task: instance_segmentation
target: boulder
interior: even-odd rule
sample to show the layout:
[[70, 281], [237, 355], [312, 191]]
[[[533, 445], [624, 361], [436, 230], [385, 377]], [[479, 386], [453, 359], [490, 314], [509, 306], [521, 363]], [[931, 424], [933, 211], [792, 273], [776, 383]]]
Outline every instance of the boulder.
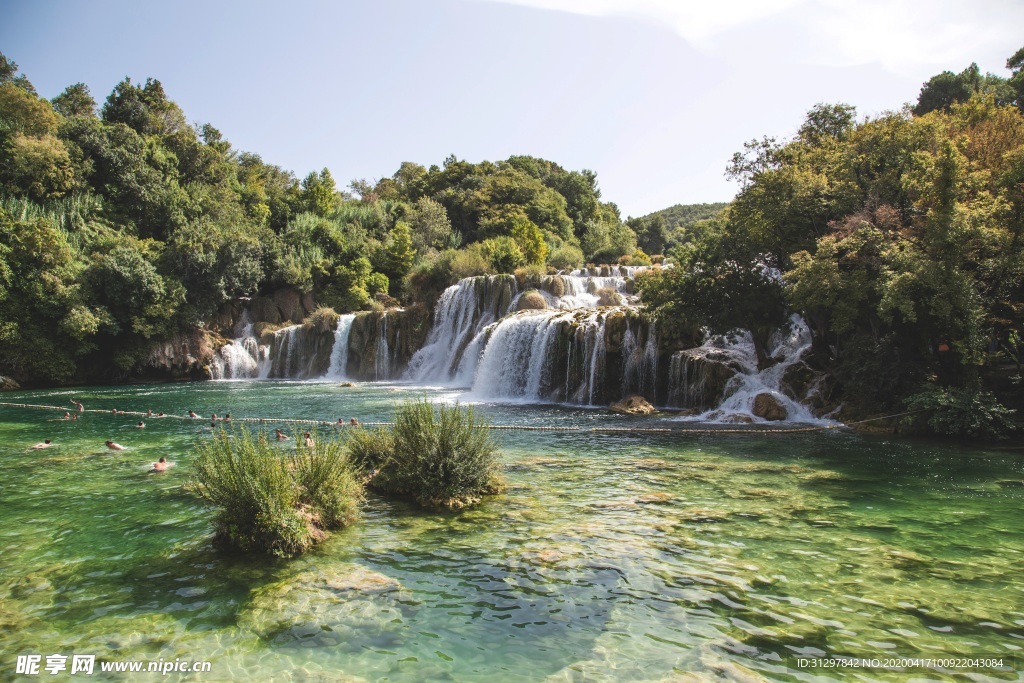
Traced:
[[786, 410], [776, 397], [769, 393], [759, 393], [755, 398], [752, 413], [756, 416], [766, 420], [773, 421], [785, 420], [788, 415]]
[[13, 379], [8, 377], [0, 376], [0, 391], [15, 391], [21, 388], [19, 384]]
[[616, 413], [630, 415], [650, 415], [656, 413], [657, 409], [652, 406], [645, 398], [641, 396], [633, 395], [610, 405], [609, 409]]
[[836, 383], [833, 377], [825, 373], [814, 370], [804, 362], [800, 361], [788, 367], [783, 374], [780, 381], [781, 390], [790, 398], [810, 408], [813, 414], [819, 417], [835, 410], [837, 406], [832, 398]]

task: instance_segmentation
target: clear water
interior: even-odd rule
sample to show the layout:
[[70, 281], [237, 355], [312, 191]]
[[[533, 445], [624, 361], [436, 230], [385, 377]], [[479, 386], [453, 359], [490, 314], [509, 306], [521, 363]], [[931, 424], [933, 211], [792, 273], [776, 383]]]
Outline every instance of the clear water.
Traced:
[[[498, 432], [510, 486], [507, 493], [464, 513], [430, 513], [370, 495], [361, 521], [309, 555], [292, 561], [220, 555], [209, 547], [211, 512], [179, 487], [189, 476], [190, 444], [210, 435], [205, 420], [148, 419], [140, 431], [135, 416], [89, 413], [77, 422], [61, 422], [57, 413], [0, 407], [0, 679], [13, 675], [15, 654], [96, 654], [99, 659], [210, 659], [214, 670], [200, 680], [429, 681], [895, 680], [968, 680], [943, 672], [811, 671], [796, 668], [797, 656], [995, 656], [1024, 671], [1024, 520], [1024, 451], [870, 437], [832, 431], [790, 435]], [[386, 420], [394, 403], [409, 396], [452, 397], [451, 393], [396, 385], [248, 381], [7, 393], [3, 401], [64, 404], [74, 395], [93, 408], [288, 418]], [[482, 404], [493, 423], [590, 427], [638, 424], [597, 410]], [[178, 464], [163, 475], [146, 472], [162, 454]], [[994, 680], [1021, 680], [1021, 673], [987, 671]], [[107, 438], [129, 447], [119, 454], [103, 447]], [[55, 441], [50, 450], [27, 450], [46, 437]], [[680, 426], [656, 417], [643, 426]]]

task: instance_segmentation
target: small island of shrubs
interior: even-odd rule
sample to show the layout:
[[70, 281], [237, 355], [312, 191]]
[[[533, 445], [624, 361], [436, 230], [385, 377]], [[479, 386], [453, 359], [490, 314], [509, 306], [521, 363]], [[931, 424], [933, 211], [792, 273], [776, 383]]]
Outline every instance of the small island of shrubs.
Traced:
[[287, 557], [304, 552], [326, 538], [327, 534], [355, 522], [367, 486], [383, 494], [410, 499], [427, 508], [458, 509], [479, 503], [485, 495], [497, 493], [503, 489], [496, 445], [489, 435], [488, 426], [469, 407], [434, 405], [425, 400], [405, 403], [396, 410], [394, 426], [369, 430], [358, 428], [343, 436], [313, 437], [310, 445], [297, 438], [294, 449], [284, 452], [262, 432], [255, 434], [245, 428], [218, 431], [211, 440], [196, 445], [193, 475], [188, 488], [217, 509], [214, 524], [214, 544], [222, 548]]

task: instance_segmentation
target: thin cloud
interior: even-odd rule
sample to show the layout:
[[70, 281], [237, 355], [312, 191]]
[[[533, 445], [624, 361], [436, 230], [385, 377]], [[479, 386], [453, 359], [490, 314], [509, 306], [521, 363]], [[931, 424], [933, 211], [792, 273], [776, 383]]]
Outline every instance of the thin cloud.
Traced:
[[925, 3], [914, 0], [722, 0], [713, 3], [685, 0], [484, 0], [591, 16], [627, 17], [667, 27], [699, 49], [725, 57], [747, 58], [757, 50], [758, 29], [784, 32], [785, 41], [772, 41], [777, 46], [763, 57], [818, 66], [852, 66], [877, 63], [894, 72], [915, 72], [925, 65], [959, 65], [961, 69], [972, 61], [984, 62], [982, 67], [999, 71], [1004, 60], [1022, 44], [1019, 27], [1024, 26], [1024, 4], [1016, 0], [941, 0]]

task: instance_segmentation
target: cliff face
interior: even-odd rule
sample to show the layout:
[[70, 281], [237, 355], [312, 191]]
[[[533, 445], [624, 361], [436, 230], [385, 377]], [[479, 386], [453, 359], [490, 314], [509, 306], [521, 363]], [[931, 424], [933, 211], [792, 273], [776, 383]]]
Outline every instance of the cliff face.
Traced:
[[375, 311], [358, 313], [352, 323], [348, 345], [347, 376], [361, 381], [396, 379], [403, 375], [414, 353], [424, 344], [429, 328], [430, 318], [425, 306], [415, 306], [404, 309], [391, 309], [381, 312]]

